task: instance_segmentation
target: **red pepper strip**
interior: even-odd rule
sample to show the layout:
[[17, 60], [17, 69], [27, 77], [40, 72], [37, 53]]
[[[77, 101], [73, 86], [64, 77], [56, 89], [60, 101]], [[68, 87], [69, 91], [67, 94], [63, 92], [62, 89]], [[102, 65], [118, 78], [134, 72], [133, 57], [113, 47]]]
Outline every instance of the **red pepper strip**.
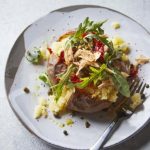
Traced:
[[89, 34], [87, 33], [83, 33], [82, 35], [82, 39], [83, 38], [87, 35]]
[[77, 75], [76, 75], [75, 74], [70, 76], [72, 77], [70, 79], [72, 83], [78, 83], [83, 81], [81, 80], [80, 79]]
[[130, 66], [130, 76], [132, 77], [136, 77], [138, 72], [138, 70], [132, 63]]
[[100, 57], [100, 61], [104, 61], [104, 44], [101, 42], [95, 39], [93, 40], [94, 44], [94, 49], [92, 50], [97, 51], [101, 53]]
[[58, 63], [64, 63], [65, 62], [64, 55], [64, 51], [61, 51], [58, 61]]
[[51, 48], [47, 47], [48, 50], [51, 55], [53, 52]]

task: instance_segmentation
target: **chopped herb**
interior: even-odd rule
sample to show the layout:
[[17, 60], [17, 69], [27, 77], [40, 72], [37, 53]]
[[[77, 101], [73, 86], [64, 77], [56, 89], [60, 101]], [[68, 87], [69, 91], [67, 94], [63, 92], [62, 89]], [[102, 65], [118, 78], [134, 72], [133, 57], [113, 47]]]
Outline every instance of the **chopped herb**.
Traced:
[[92, 125], [87, 121], [85, 123], [85, 127], [88, 128]]
[[29, 92], [30, 94], [30, 91], [26, 86], [24, 89], [24, 92], [28, 94]]
[[126, 97], [130, 97], [130, 93], [129, 84], [127, 80], [126, 81], [126, 77], [125, 79], [120, 72], [116, 70], [113, 71], [116, 73], [113, 74], [112, 79], [114, 83], [115, 87], [116, 86], [118, 90], [122, 95]]
[[65, 136], [68, 136], [69, 135], [67, 131], [65, 129], [63, 132]]

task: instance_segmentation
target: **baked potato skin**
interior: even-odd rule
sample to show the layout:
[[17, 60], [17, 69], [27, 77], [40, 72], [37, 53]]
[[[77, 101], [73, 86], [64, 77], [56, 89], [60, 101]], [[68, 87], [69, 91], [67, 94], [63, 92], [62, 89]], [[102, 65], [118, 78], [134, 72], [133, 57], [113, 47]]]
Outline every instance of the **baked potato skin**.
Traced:
[[[68, 102], [67, 109], [73, 111], [87, 113], [93, 113], [98, 112], [109, 107], [113, 103], [107, 100], [103, 100], [91, 98], [91, 97], [88, 92], [82, 92], [78, 89], [76, 89], [76, 92], [72, 94], [69, 101]], [[49, 59], [47, 69], [49, 77], [53, 82], [54, 83], [56, 83], [55, 77], [60, 71], [61, 73], [60, 68], [64, 68], [65, 67], [60, 67], [61, 65], [63, 66], [64, 64], [57, 64], [58, 58], [59, 57], [53, 54], [52, 53], [52, 57]], [[73, 30], [66, 33], [59, 37], [58, 41], [61, 41], [76, 32], [74, 31]]]
[[110, 101], [106, 100], [102, 100], [98, 99], [99, 100], [89, 97], [91, 96], [85, 93], [80, 93], [76, 88], [76, 91], [72, 96], [68, 103], [68, 109], [71, 110], [79, 112], [88, 113], [93, 113], [98, 112], [111, 106], [112, 103]]

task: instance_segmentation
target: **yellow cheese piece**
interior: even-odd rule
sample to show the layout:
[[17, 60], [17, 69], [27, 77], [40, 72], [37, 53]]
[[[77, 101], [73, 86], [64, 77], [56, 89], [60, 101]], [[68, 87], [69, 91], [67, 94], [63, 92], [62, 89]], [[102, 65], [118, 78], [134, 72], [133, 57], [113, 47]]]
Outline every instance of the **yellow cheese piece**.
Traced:
[[42, 106], [41, 105], [37, 105], [35, 108], [34, 113], [34, 118], [37, 119], [41, 117], [42, 115]]
[[63, 51], [65, 48], [66, 42], [68, 38], [66, 38], [61, 41], [57, 42], [53, 42], [51, 46], [52, 51], [59, 56], [62, 50]]
[[129, 51], [129, 47], [127, 43], [120, 37], [119, 36], [115, 36], [112, 40], [114, 47], [116, 50], [121, 50], [125, 53], [128, 53]]
[[40, 97], [39, 100], [39, 105], [43, 106], [47, 106], [48, 105], [48, 101], [43, 97]]
[[43, 116], [46, 117], [47, 117], [48, 114], [47, 109], [48, 105], [48, 101], [43, 97], [40, 97], [39, 100], [39, 102], [37, 106], [35, 107], [34, 112], [34, 118], [37, 119]]
[[75, 91], [75, 88], [68, 88], [64, 87], [62, 93], [62, 94], [58, 101], [57, 102], [53, 99], [55, 98], [54, 95], [50, 96], [50, 100], [49, 107], [52, 112], [57, 114], [57, 113], [65, 111], [67, 104], [67, 103], [72, 95]]
[[129, 59], [127, 55], [125, 54], [123, 54], [122, 57], [122, 61], [126, 62], [130, 60]]
[[139, 106], [142, 102], [141, 96], [140, 93], [135, 93], [131, 98], [132, 104], [131, 102], [130, 106], [133, 110], [137, 108], [137, 106]]
[[48, 60], [50, 56], [50, 54], [47, 48], [48, 48], [48, 44], [45, 42], [44, 42], [41, 47], [40, 50], [42, 57], [44, 60]]
[[107, 100], [111, 102], [116, 102], [117, 98], [117, 95], [118, 91], [112, 86], [108, 86], [110, 87], [104, 87], [100, 89], [96, 90], [92, 96], [92, 98], [99, 97], [99, 99], [103, 100]]

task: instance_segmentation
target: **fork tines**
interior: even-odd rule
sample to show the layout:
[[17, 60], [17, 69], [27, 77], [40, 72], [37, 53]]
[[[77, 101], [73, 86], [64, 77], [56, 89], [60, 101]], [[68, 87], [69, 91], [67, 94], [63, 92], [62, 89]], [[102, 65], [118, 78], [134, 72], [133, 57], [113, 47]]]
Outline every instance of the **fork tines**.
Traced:
[[145, 88], [147, 84], [142, 81], [141, 82], [138, 78], [137, 80], [134, 80], [131, 84], [130, 88], [131, 92], [131, 96], [135, 93], [140, 93], [142, 95], [144, 92]]

